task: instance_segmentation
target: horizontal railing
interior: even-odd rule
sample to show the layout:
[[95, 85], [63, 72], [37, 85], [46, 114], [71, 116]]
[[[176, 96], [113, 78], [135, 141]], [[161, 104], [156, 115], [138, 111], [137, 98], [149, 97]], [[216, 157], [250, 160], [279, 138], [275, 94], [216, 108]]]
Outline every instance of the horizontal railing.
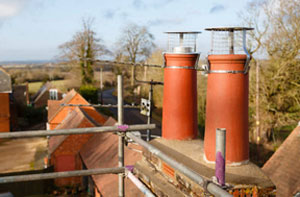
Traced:
[[[107, 104], [61, 104], [61, 106], [72, 106], [77, 107], [75, 106], [82, 107], [94, 107], [99, 108], [97, 107], [102, 108], [117, 108], [118, 106], [119, 105]], [[138, 109], [141, 107], [138, 105], [130, 105], [126, 104], [128, 105], [123, 105], [123, 108], [133, 108]]]
[[50, 130], [35, 130], [31, 131], [13, 132], [6, 132], [0, 133], [0, 139], [7, 138], [27, 138], [34, 137], [55, 136], [60, 135], [81, 134], [89, 134], [96, 133], [113, 132], [132, 131], [145, 130], [149, 129], [153, 129], [155, 128], [155, 124], [139, 124], [135, 125], [126, 125], [106, 126], [100, 127], [80, 128], [70, 129]]
[[[39, 131], [30, 131], [10, 133], [0, 133], [0, 138], [13, 138], [36, 137], [59, 135], [80, 134], [95, 133], [129, 131], [125, 135], [164, 161], [172, 167], [180, 172], [196, 183], [200, 185], [210, 193], [216, 196], [232, 196], [221, 188], [215, 184], [206, 180], [196, 172], [183, 165], [167, 155], [152, 145], [131, 133], [130, 131], [144, 130], [149, 129], [155, 129], [155, 124], [145, 124], [143, 125], [127, 125], [111, 126], [90, 128], [70, 129], [61, 130]], [[99, 169], [83, 170], [63, 172], [45, 173], [40, 174], [22, 175], [12, 176], [0, 177], [0, 183], [6, 183], [26, 181], [30, 181], [48, 179], [65, 178], [67, 177], [84, 176], [100, 174], [117, 174], [124, 173], [124, 167], [120, 167], [116, 168], [109, 168]]]
[[50, 179], [63, 178], [81, 176], [97, 175], [102, 174], [115, 174], [124, 173], [124, 168], [120, 167], [115, 167], [117, 168], [104, 168], [85, 170], [69, 171], [63, 172], [43, 173], [39, 174], [21, 175], [10, 176], [0, 177], [0, 184], [17, 182], [32, 181]]

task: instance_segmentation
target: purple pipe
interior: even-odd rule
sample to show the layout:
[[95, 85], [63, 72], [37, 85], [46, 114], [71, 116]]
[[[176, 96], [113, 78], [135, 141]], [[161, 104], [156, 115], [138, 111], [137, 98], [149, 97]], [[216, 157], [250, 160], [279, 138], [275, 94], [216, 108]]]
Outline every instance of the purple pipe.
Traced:
[[225, 159], [223, 157], [221, 152], [217, 152], [216, 156], [216, 160], [215, 175], [219, 184], [222, 186], [226, 185], [225, 184]]
[[226, 161], [225, 157], [226, 149], [226, 129], [224, 128], [217, 128], [216, 131], [216, 150], [215, 175], [219, 184], [222, 186], [226, 185], [225, 184], [225, 169]]

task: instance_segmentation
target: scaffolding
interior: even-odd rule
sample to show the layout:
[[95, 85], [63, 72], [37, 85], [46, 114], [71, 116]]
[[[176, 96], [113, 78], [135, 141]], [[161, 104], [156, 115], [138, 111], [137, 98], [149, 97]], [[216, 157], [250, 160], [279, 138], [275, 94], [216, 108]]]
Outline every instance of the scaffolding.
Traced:
[[103, 168], [84, 170], [61, 172], [47, 173], [11, 176], [5, 176], [0, 178], [0, 184], [7, 183], [27, 181], [62, 178], [80, 176], [107, 174], [119, 174], [119, 179], [118, 196], [121, 197], [125, 196], [124, 179], [126, 175], [146, 196], [155, 196], [142, 182], [131, 173], [130, 166], [124, 166], [124, 155], [125, 137], [132, 140], [164, 161], [176, 170], [177, 170], [202, 187], [211, 194], [215, 196], [232, 196], [226, 191], [214, 183], [207, 180], [197, 173], [167, 155], [152, 145], [131, 133], [131, 132], [139, 130], [149, 130], [155, 128], [155, 124], [123, 125], [123, 119], [124, 115], [123, 108], [123, 85], [122, 76], [118, 74], [118, 124], [114, 126], [110, 126], [89, 128], [82, 128], [58, 130], [53, 130], [49, 131], [45, 130], [16, 132], [12, 133], [8, 132], [0, 133], [0, 139], [19, 138], [41, 137], [61, 135], [78, 134], [113, 132], [119, 136], [118, 147], [118, 167], [112, 168]]

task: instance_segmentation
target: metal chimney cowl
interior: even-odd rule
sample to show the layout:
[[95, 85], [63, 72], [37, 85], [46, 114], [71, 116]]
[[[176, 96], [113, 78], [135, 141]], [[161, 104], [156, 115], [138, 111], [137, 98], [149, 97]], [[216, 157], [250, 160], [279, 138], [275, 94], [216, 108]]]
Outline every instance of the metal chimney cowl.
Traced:
[[[163, 110], [162, 133], [162, 137], [166, 139], [181, 140], [187, 140], [197, 138], [198, 128], [197, 99], [197, 73], [196, 68], [198, 63], [198, 59], [200, 54], [196, 52], [196, 35], [200, 32], [167, 32], [169, 37], [169, 46], [168, 52], [163, 54], [165, 62], [164, 69], [164, 85]], [[171, 36], [174, 39], [170, 39]]]
[[246, 49], [246, 30], [250, 30], [253, 28], [236, 27], [210, 28], [205, 30], [212, 31], [212, 48], [211, 53], [208, 57], [207, 83], [206, 106], [206, 112], [205, 133], [204, 144], [205, 160], [208, 162], [215, 162], [216, 158], [216, 128], [226, 128], [226, 163], [232, 165], [240, 165], [249, 162], [249, 136], [248, 125], [249, 125], [248, 116], [249, 74], [248, 76], [250, 56]]

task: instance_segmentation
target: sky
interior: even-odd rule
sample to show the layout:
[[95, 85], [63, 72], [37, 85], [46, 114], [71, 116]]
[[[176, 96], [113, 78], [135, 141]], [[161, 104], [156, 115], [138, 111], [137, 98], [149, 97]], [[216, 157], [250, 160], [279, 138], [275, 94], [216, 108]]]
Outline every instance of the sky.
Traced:
[[204, 28], [210, 27], [231, 26], [239, 26], [241, 22], [237, 13], [244, 11], [248, 0], [109, 0], [5, 0], [0, 0], [0, 61], [37, 60], [52, 60], [59, 56], [59, 51], [58, 46], [72, 39], [73, 35], [82, 28], [82, 19], [90, 17], [94, 19], [94, 29], [98, 37], [102, 39], [104, 43], [109, 49], [113, 50], [124, 28], [131, 23], [146, 26], [150, 33], [154, 34], [156, 45], [162, 48], [166, 47], [167, 37], [163, 32], [168, 31], [202, 31], [198, 38], [198, 50], [206, 55], [210, 47], [210, 33], [204, 31]]

